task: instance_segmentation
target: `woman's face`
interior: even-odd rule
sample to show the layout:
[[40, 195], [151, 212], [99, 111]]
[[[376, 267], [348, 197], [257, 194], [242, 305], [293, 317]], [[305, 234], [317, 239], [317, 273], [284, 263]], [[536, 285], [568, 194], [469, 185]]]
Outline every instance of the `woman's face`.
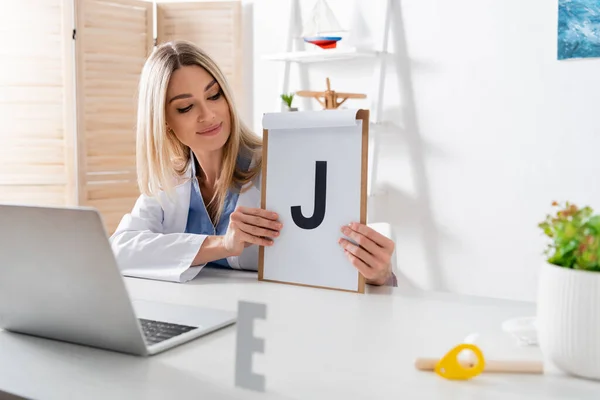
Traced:
[[218, 83], [211, 74], [201, 67], [197, 66], [184, 66], [173, 72], [167, 89], [166, 104], [166, 120], [168, 128], [172, 129], [179, 140], [184, 144], [188, 146], [196, 153], [211, 152], [222, 148], [230, 135], [231, 126], [229, 106]]

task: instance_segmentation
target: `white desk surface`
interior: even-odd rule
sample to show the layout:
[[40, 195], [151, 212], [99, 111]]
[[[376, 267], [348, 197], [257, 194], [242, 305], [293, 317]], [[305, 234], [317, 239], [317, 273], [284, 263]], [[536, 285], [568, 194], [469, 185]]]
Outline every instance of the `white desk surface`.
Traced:
[[414, 367], [415, 358], [421, 356], [441, 356], [473, 331], [495, 342], [494, 349], [485, 354], [489, 358], [539, 358], [539, 348], [518, 348], [500, 329], [501, 322], [512, 317], [534, 315], [534, 304], [477, 298], [439, 293], [424, 293], [406, 288], [369, 287], [367, 294], [363, 295], [256, 281], [256, 274], [205, 269], [196, 280], [186, 284], [179, 284], [127, 278], [127, 285], [133, 298], [193, 305], [215, 306], [236, 311], [238, 299], [268, 304], [267, 321], [257, 321], [254, 335], [266, 337], [265, 355], [254, 356], [255, 372], [266, 373], [266, 393], [259, 393], [234, 387], [234, 371], [236, 324], [148, 359], [0, 331], [0, 390], [36, 399], [230, 399], [451, 399], [599, 399], [600, 382], [577, 379], [554, 372], [538, 375], [482, 374], [469, 381], [447, 381], [430, 372], [417, 371]]

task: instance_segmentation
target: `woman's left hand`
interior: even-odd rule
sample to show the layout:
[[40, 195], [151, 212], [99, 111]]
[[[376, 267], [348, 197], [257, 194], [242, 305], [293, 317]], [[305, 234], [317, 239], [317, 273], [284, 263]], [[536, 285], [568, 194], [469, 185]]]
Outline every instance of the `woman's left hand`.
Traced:
[[384, 285], [391, 275], [391, 258], [393, 254], [395, 245], [392, 240], [382, 235], [373, 229], [363, 224], [353, 222], [341, 229], [342, 233], [355, 242], [357, 245], [344, 238], [340, 238], [338, 242], [343, 249], [346, 255], [350, 261], [366, 279], [366, 283], [373, 285]]

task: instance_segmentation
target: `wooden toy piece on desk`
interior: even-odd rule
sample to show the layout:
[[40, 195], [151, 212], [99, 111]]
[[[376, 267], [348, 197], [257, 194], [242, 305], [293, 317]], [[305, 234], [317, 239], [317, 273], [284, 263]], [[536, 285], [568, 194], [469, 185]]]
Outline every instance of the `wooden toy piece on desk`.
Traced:
[[342, 93], [331, 90], [330, 85], [330, 79], [326, 77], [326, 82], [327, 90], [322, 92], [316, 91], [309, 91], [305, 90], [297, 91], [296, 94], [302, 97], [313, 97], [326, 109], [337, 109], [341, 105], [348, 99], [362, 99], [366, 98], [366, 94], [350, 93]]
[[[543, 363], [536, 361], [514, 361], [486, 360], [483, 372], [486, 373], [517, 373], [540, 374], [544, 373]], [[416, 368], [423, 371], [434, 371], [436, 365], [439, 360], [434, 358], [418, 358], [415, 363]], [[472, 368], [473, 364], [462, 362], [463, 368]]]

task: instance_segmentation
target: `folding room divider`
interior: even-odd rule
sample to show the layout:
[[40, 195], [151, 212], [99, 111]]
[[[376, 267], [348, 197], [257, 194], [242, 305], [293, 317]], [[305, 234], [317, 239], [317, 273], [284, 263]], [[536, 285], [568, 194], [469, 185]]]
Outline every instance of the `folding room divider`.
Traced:
[[143, 63], [156, 44], [175, 39], [185, 39], [197, 43], [216, 59], [230, 82], [237, 102], [243, 101], [241, 36], [242, 28], [240, 1], [167, 3], [133, 0], [28, 0], [13, 1], [6, 12], [0, 13], [0, 33], [6, 39], [0, 51], [0, 135], [0, 202], [47, 205], [80, 205], [96, 207], [102, 214], [109, 234], [113, 232], [123, 214], [130, 210], [139, 194], [136, 179], [135, 148], [136, 99], [138, 81]]

